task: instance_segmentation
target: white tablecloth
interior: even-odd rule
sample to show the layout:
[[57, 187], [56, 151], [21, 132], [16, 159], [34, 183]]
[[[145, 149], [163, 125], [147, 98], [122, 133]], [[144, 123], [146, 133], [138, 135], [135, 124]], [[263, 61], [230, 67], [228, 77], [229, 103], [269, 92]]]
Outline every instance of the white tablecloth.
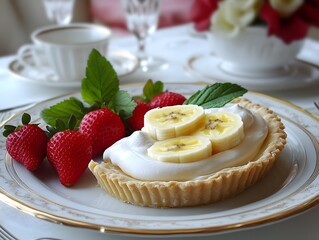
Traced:
[[[148, 51], [154, 54], [168, 60], [169, 66], [166, 70], [148, 73], [144, 73], [139, 70], [128, 76], [121, 78], [121, 83], [138, 82], [144, 82], [150, 78], [154, 80], [160, 80], [164, 82], [190, 82], [203, 81], [185, 71], [186, 60], [195, 54], [200, 54], [209, 52], [208, 44], [203, 36], [194, 34], [190, 25], [158, 31], [148, 44]], [[0, 224], [16, 235], [20, 239], [34, 239], [38, 237], [54, 237], [64, 239], [106, 239], [104, 234], [96, 231], [63, 226], [38, 219], [13, 208], [0, 202]], [[319, 230], [318, 226], [319, 218], [319, 206], [297, 216], [266, 226], [259, 226], [253, 229], [242, 229], [242, 231], [223, 233], [207, 238], [208, 239], [281, 239], [319, 239]], [[15, 77], [9, 74], [7, 67], [10, 62], [14, 59], [13, 55], [0, 58], [0, 110], [6, 108], [26, 103], [36, 102], [66, 93], [76, 89], [47, 87], [21, 82]], [[319, 100], [319, 90], [318, 85], [309, 88], [293, 90], [266, 92], [268, 94], [291, 102], [314, 113], [317, 113], [312, 101]], [[302, 52], [301, 56], [315, 64], [319, 65], [319, 55], [313, 52], [318, 52], [319, 44], [312, 40], [307, 40], [306, 45]], [[113, 39], [110, 46], [110, 50], [122, 49], [134, 52], [136, 48], [136, 40], [132, 37], [128, 37], [121, 39]], [[114, 235], [113, 239], [129, 239], [122, 235]], [[185, 239], [185, 236], [174, 236], [179, 239]], [[158, 238], [161, 236], [154, 236], [151, 238]], [[142, 237], [138, 237], [135, 239], [142, 239]], [[150, 237], [145, 237], [145, 239], [150, 239]]]

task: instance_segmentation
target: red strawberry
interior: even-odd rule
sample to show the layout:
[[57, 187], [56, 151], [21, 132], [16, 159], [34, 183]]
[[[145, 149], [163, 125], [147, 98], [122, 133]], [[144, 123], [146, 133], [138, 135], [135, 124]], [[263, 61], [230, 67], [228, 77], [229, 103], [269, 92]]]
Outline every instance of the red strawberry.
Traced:
[[164, 92], [155, 96], [150, 102], [150, 106], [154, 108], [159, 107], [161, 107], [170, 106], [183, 104], [186, 99], [183, 95], [173, 92]]
[[28, 115], [29, 119], [24, 126], [19, 126], [16, 128], [10, 125], [6, 125], [4, 135], [7, 136], [6, 143], [6, 148], [11, 157], [24, 165], [28, 170], [33, 171], [39, 167], [46, 155], [46, 150], [47, 138], [45, 132], [39, 127], [35, 124], [29, 124], [30, 116]]
[[85, 115], [80, 124], [79, 131], [90, 139], [92, 146], [92, 151], [93, 157], [99, 154], [114, 143], [125, 136], [125, 128], [123, 123], [120, 117], [111, 110], [106, 108], [102, 108], [91, 112]]
[[72, 186], [75, 184], [86, 169], [90, 160], [92, 156], [92, 148], [91, 143], [88, 137], [82, 134], [78, 131], [72, 130], [66, 130], [57, 133], [50, 139], [47, 145], [47, 157], [50, 163], [56, 170], [58, 174], [60, 182], [64, 185], [68, 187]]
[[152, 107], [148, 104], [144, 102], [139, 101], [138, 100], [137, 105], [134, 110], [131, 117], [127, 120], [127, 122], [131, 130], [135, 130], [133, 131], [140, 130], [144, 125], [144, 116], [146, 112], [152, 109]]

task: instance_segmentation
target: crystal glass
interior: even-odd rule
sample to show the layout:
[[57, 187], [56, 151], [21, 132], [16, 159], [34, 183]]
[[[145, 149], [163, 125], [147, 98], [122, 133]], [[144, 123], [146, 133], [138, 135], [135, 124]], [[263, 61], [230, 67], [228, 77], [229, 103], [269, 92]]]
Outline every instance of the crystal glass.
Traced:
[[61, 25], [65, 25], [70, 23], [72, 19], [73, 15], [73, 9], [75, 0], [42, 0], [45, 8], [46, 14], [49, 20], [53, 21], [56, 24]]
[[160, 58], [150, 56], [146, 54], [146, 42], [150, 36], [156, 31], [158, 25], [158, 21], [160, 8], [160, 4], [161, 0], [121, 0], [123, 6], [125, 10], [127, 26], [130, 31], [135, 35], [138, 41], [138, 49], [137, 56], [139, 60], [139, 64], [142, 71], [148, 71], [161, 69], [166, 67], [167, 65], [166, 61]]

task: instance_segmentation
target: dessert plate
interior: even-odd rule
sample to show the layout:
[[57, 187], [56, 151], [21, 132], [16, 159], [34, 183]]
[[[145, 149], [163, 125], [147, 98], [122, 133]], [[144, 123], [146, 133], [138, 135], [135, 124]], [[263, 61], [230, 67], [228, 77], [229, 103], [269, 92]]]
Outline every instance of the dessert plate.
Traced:
[[[61, 87], [63, 88], [68, 87], [73, 88], [81, 86], [81, 81], [57, 81], [55, 75], [44, 74], [50, 70], [43, 68], [36, 68], [32, 69], [25, 67], [19, 63], [18, 59], [13, 59], [8, 66], [9, 71], [15, 76], [17, 80], [23, 81], [29, 83], [46, 86], [55, 87]], [[118, 50], [114, 50], [109, 52], [107, 58], [112, 64], [119, 77], [123, 77], [130, 74], [136, 70], [138, 66], [138, 62], [137, 58], [130, 53], [125, 51]], [[31, 63], [32, 59], [31, 56], [27, 56], [25, 60]]]
[[222, 63], [215, 55], [204, 55], [192, 56], [184, 66], [187, 72], [207, 82], [231, 82], [236, 83], [250, 90], [259, 91], [282, 90], [286, 90], [309, 87], [313, 85], [319, 84], [319, 69], [313, 65], [307, 64], [297, 60], [278, 70], [267, 74], [253, 74], [233, 72]]
[[[139, 207], [124, 203], [111, 197], [100, 188], [96, 186], [96, 180], [90, 172], [86, 171], [76, 186], [69, 188], [63, 187], [59, 182], [56, 174], [46, 161], [37, 172], [33, 173], [27, 171], [19, 164], [10, 157], [5, 148], [5, 140], [1, 135], [0, 140], [0, 199], [10, 205], [41, 219], [82, 228], [95, 229], [105, 233], [107, 237], [114, 239], [120, 236], [129, 236], [148, 239], [151, 234], [163, 235], [162, 238], [173, 237], [177, 234], [185, 234], [185, 236], [195, 236], [199, 234], [212, 235], [223, 231], [236, 230], [246, 227], [269, 223], [289, 217], [307, 209], [317, 204], [319, 199], [319, 124], [319, 120], [307, 112], [287, 102], [261, 94], [250, 92], [244, 95], [252, 101], [269, 107], [282, 116], [288, 136], [286, 147], [267, 176], [255, 185], [239, 195], [233, 198], [218, 203], [205, 206], [174, 209], [158, 209]], [[32, 115], [32, 119], [39, 121], [39, 113], [42, 109], [71, 96], [80, 97], [80, 93], [48, 100], [26, 110]], [[167, 84], [166, 88], [189, 96], [197, 90], [202, 89], [204, 85], [194, 84]], [[141, 94], [143, 84], [121, 85], [121, 89], [129, 91], [132, 95]], [[20, 121], [21, 114], [17, 114], [6, 121], [13, 125]], [[0, 130], [2, 132], [4, 123], [1, 123]], [[293, 123], [290, 119], [295, 119]]]

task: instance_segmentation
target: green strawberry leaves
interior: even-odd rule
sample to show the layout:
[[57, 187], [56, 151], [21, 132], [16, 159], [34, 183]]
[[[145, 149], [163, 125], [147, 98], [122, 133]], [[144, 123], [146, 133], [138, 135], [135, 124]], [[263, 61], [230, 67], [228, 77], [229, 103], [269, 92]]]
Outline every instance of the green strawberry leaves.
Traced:
[[163, 82], [159, 81], [153, 82], [150, 78], [145, 84], [143, 88], [143, 94], [138, 96], [134, 96], [133, 99], [136, 101], [142, 101], [148, 103], [157, 95], [163, 92], [164, 86]]
[[129, 118], [132, 114], [132, 113], [136, 106], [136, 102], [132, 100], [132, 99], [128, 92], [127, 91], [119, 90], [108, 103], [107, 107], [110, 109], [111, 109], [121, 117], [121, 119], [123, 119], [125, 120]]
[[11, 125], [4, 125], [4, 130], [3, 135], [4, 137], [8, 137], [9, 135], [10, 134], [15, 131], [20, 130], [23, 126], [28, 125], [31, 121], [31, 116], [27, 113], [23, 113], [21, 120], [22, 124], [22, 125], [15, 126]]
[[128, 93], [119, 89], [119, 80], [117, 75], [110, 62], [95, 49], [93, 49], [89, 56], [86, 69], [86, 75], [82, 81], [81, 95], [85, 103], [73, 97], [72, 97], [43, 110], [40, 115], [46, 123], [51, 126], [56, 126], [58, 124], [57, 119], [59, 119], [63, 122], [65, 126], [69, 126], [68, 122], [71, 116], [74, 115], [76, 119], [75, 128], [77, 128], [85, 114], [93, 110], [98, 109], [103, 107], [107, 107], [111, 109], [116, 113], [124, 120], [131, 116], [136, 104]]
[[144, 99], [145, 97], [145, 102], [149, 102], [157, 95], [163, 92], [164, 84], [160, 81], [156, 81], [155, 84], [152, 80], [148, 80], [144, 86], [143, 91]]
[[56, 126], [57, 120], [58, 119], [62, 121], [66, 126], [72, 114], [73, 115], [74, 115], [77, 120], [76, 126], [78, 126], [80, 122], [80, 118], [81, 120], [88, 111], [89, 113], [89, 108], [85, 107], [83, 103], [75, 97], [70, 97], [72, 98], [67, 99], [41, 111], [41, 117], [48, 125], [52, 126]]

